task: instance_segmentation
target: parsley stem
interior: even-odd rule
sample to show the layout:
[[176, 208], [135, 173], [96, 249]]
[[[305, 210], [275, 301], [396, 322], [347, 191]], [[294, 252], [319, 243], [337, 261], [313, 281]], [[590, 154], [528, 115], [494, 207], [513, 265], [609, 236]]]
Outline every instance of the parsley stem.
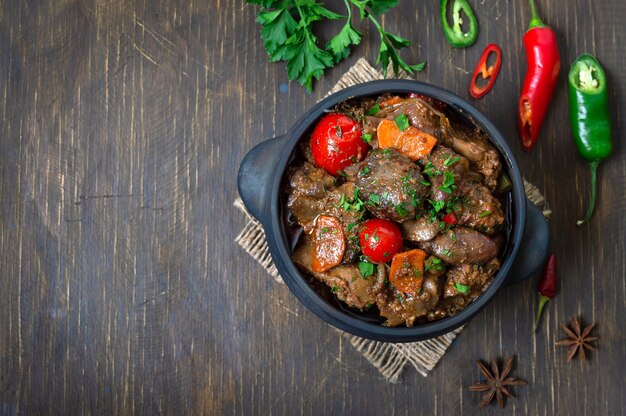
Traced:
[[[307, 20], [305, 15], [304, 14], [300, 5], [300, 1], [296, 0], [294, 2], [294, 3], [298, 11], [300, 17], [300, 21], [302, 22], [306, 22]], [[311, 42], [310, 35], [310, 28], [306, 27], [303, 31], [305, 35], [307, 41]]]
[[351, 9], [351, 5], [349, 1], [350, 0], [344, 0], [344, 3], [346, 7], [348, 15], [347, 18], [347, 22], [350, 23], [351, 21], [352, 14]]

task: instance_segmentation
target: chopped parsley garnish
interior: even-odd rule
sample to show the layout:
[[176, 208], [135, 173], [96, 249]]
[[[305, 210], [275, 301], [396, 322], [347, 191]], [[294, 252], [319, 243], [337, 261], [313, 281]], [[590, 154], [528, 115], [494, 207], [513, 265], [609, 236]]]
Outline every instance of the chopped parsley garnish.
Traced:
[[375, 266], [374, 264], [369, 262], [359, 261], [358, 264], [359, 271], [362, 277], [366, 278], [374, 274], [375, 270]]
[[339, 291], [339, 287], [338, 286], [334, 286], [329, 290], [333, 293], [335, 293]]
[[442, 174], [441, 173], [441, 172], [436, 169], [434, 165], [431, 161], [428, 161], [424, 167], [422, 173], [427, 176], [431, 177]]
[[344, 177], [347, 177], [346, 173], [341, 170], [337, 170], [337, 174]]
[[449, 249], [445, 249], [443, 250], [442, 250], [441, 254], [447, 256], [451, 254], [451, 251]]
[[457, 195], [450, 197], [446, 203], [447, 209], [448, 211], [453, 212], [457, 210], [457, 205], [460, 199], [458, 195]]
[[405, 131], [409, 126], [409, 122], [407, 116], [404, 114], [400, 114], [400, 115], [396, 117], [394, 121], [396, 125], [401, 131]]
[[368, 202], [372, 205], [376, 205], [380, 204], [380, 196], [377, 194], [373, 193], [369, 195]]
[[321, 236], [326, 233], [330, 232], [332, 230], [328, 227], [324, 227], [320, 230], [320, 234], [319, 235]]
[[359, 212], [361, 216], [363, 215], [365, 210], [364, 203], [360, 198], [358, 188], [355, 188], [353, 200], [349, 201], [345, 195], [345, 194], [342, 195], [338, 206], [348, 212], [352, 211], [355, 212]]
[[362, 136], [362, 140], [366, 143], [370, 143], [372, 139], [372, 135], [368, 133], [364, 133]]
[[445, 171], [444, 174], [444, 179], [442, 185], [437, 188], [449, 194], [457, 187], [454, 184], [455, 180], [454, 175], [449, 171]]
[[367, 176], [371, 171], [371, 169], [369, 167], [365, 166], [359, 171], [359, 175], [362, 176]]
[[479, 215], [480, 218], [484, 218], [492, 214], [491, 211], [487, 210], [483, 210], [485, 211], [482, 211]]
[[455, 282], [454, 285], [455, 289], [459, 292], [463, 294], [464, 294], [468, 293], [469, 289], [469, 286], [458, 283]]
[[413, 267], [413, 272], [414, 276], [419, 277], [423, 276], [422, 275], [422, 273], [417, 267]]
[[431, 185], [430, 182], [427, 181], [423, 179], [422, 178], [419, 182], [423, 185], [425, 186], [429, 186]]
[[372, 115], [372, 116], [376, 114], [380, 111], [380, 107], [378, 103], [374, 104], [367, 113], [367, 115]]
[[400, 215], [402, 217], [406, 216], [408, 213], [407, 209], [405, 208], [403, 203], [401, 202], [396, 205], [395, 209], [399, 216]]
[[433, 270], [434, 271], [442, 271], [444, 267], [441, 260], [438, 258], [434, 257], [430, 257], [425, 263], [425, 271]]
[[429, 200], [427, 201], [432, 205], [435, 212], [439, 212], [443, 209], [445, 205], [445, 201], [441, 200], [435, 200], [437, 201]]
[[384, 148], [382, 152], [383, 152], [383, 154], [387, 157], [389, 157], [391, 154], [390, 150], [388, 148]]
[[445, 160], [443, 165], [447, 167], [452, 165], [460, 160], [460, 157], [458, 156], [453, 156], [455, 157], [450, 157]]
[[352, 231], [352, 229], [358, 224], [354, 222], [352, 223], [351, 223], [347, 225], [347, 229], [348, 231]]

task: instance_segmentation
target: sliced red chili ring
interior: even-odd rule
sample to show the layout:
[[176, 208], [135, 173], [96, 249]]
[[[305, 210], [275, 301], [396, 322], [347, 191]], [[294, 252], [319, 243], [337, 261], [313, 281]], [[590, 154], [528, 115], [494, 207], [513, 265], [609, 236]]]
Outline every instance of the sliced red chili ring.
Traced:
[[449, 225], [453, 225], [457, 224], [458, 221], [456, 216], [454, 212], [444, 215], [443, 220], [445, 224]]
[[[478, 99], [485, 95], [490, 90], [494, 84], [500, 69], [502, 52], [500, 47], [494, 43], [487, 45], [473, 73], [469, 91], [472, 97]], [[487, 67], [488, 58], [493, 52], [495, 55], [495, 60], [494, 64]], [[483, 80], [488, 80], [486, 84], [479, 86], [475, 82], [480, 75]]]

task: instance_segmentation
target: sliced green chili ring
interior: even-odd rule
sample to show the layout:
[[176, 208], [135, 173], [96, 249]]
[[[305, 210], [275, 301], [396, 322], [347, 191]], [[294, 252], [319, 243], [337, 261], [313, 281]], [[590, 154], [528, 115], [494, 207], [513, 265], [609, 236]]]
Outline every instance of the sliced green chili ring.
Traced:
[[594, 210], [596, 195], [597, 169], [600, 161], [608, 157], [612, 152], [612, 144], [611, 137], [612, 133], [605, 73], [599, 62], [593, 55], [583, 54], [573, 62], [568, 76], [569, 92], [569, 110], [571, 131], [578, 150], [582, 157], [590, 163], [591, 179], [591, 191], [589, 207], [584, 219], [576, 221], [578, 226], [590, 220]]
[[[452, 13], [452, 27], [449, 22], [447, 15], [448, 4], [449, 0], [440, 0], [440, 7], [441, 22], [444, 34], [449, 43], [456, 48], [461, 48], [470, 46], [476, 41], [478, 30], [477, 20], [473, 11], [467, 0], [453, 0]], [[461, 27], [464, 22], [461, 16], [461, 11], [463, 11], [469, 21], [469, 28], [465, 33]]]

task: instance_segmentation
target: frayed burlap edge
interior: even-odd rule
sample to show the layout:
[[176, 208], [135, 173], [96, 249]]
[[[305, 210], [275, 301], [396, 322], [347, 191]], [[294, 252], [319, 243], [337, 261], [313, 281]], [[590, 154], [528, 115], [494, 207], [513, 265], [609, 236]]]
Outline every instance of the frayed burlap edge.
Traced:
[[[396, 344], [373, 341], [342, 332], [349, 340], [350, 344], [358, 350], [383, 376], [389, 382], [396, 383], [400, 381], [400, 377], [406, 367], [410, 365], [424, 377], [434, 368], [444, 355], [457, 335], [463, 330], [463, 326], [455, 330], [434, 339], [412, 343]], [[234, 205], [247, 215], [249, 221], [235, 240], [243, 249], [262, 265], [265, 270], [278, 282], [284, 283], [273, 263], [262, 225], [249, 214], [240, 198], [236, 198]], [[368, 81], [383, 78], [382, 74], [370, 65], [365, 59], [361, 58], [348, 70], [327, 94], [331, 94], [347, 87]], [[539, 189], [524, 179], [526, 194], [530, 201], [544, 210], [544, 215], [549, 216], [551, 211], [545, 207], [545, 200]], [[408, 78], [407, 73], [402, 73], [398, 78]]]

